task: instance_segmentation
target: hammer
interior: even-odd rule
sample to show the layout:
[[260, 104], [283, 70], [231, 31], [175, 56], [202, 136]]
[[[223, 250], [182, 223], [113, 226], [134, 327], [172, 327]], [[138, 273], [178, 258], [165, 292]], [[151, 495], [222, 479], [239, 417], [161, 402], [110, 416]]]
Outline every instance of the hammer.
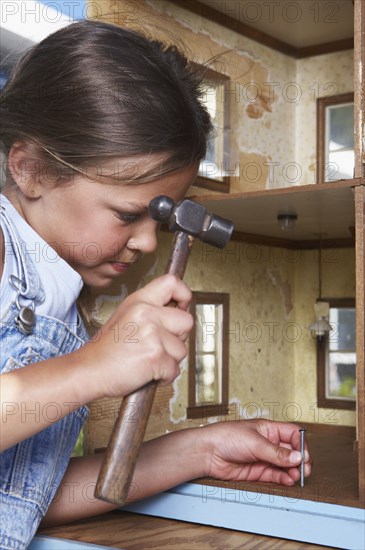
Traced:
[[[95, 490], [95, 497], [119, 505], [124, 504], [129, 492], [134, 471], [145, 433], [156, 389], [157, 382], [153, 381], [123, 399], [118, 419], [115, 424], [98, 478]], [[156, 221], [168, 223], [169, 230], [175, 233], [165, 273], [172, 274], [182, 279], [185, 271], [191, 248], [196, 237], [204, 242], [222, 249], [230, 239], [233, 229], [233, 223], [218, 216], [209, 214], [205, 207], [190, 200], [186, 199], [177, 204], [170, 198], [162, 195], [152, 199], [149, 205], [150, 216]], [[168, 305], [176, 305], [173, 301]]]

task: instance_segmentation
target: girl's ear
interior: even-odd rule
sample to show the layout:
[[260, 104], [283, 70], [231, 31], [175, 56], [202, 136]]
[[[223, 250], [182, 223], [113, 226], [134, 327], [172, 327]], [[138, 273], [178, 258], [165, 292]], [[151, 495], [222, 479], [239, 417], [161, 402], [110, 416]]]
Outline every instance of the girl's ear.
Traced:
[[32, 199], [40, 197], [42, 191], [41, 180], [41, 164], [36, 155], [32, 154], [32, 147], [24, 142], [15, 142], [10, 149], [8, 157], [8, 167], [10, 174], [22, 193], [28, 198]]

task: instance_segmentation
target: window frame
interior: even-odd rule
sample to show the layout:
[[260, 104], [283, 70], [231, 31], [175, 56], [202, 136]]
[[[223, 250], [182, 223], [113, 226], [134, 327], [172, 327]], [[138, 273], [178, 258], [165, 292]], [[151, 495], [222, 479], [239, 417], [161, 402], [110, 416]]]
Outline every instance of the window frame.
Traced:
[[188, 358], [189, 356], [188, 381], [188, 398], [187, 419], [207, 418], [211, 416], [223, 416], [228, 414], [229, 408], [228, 400], [229, 390], [229, 336], [228, 332], [229, 322], [229, 311], [230, 295], [226, 293], [205, 292], [193, 291], [190, 307], [190, 311], [196, 321], [196, 305], [203, 304], [207, 304], [222, 305], [223, 309], [222, 314], [222, 325], [221, 329], [222, 345], [221, 403], [196, 403], [196, 333], [195, 322], [189, 337]]
[[[328, 351], [329, 336], [327, 335], [321, 340], [317, 340], [317, 394], [318, 406], [322, 408], [326, 408], [348, 410], [356, 410], [356, 400], [331, 398], [326, 396], [326, 374]], [[355, 313], [356, 311], [355, 298], [323, 298], [323, 301], [329, 302], [331, 308], [355, 308]]]
[[333, 180], [325, 179], [326, 167], [326, 112], [328, 108], [337, 105], [354, 103], [354, 92], [351, 92], [342, 94], [317, 98], [317, 144], [316, 183], [323, 183], [327, 182], [330, 183], [339, 180]]
[[[230, 77], [225, 74], [212, 69], [195, 64], [203, 71], [202, 83], [207, 82], [214, 82], [224, 86], [223, 124], [223, 151], [222, 162], [229, 160], [230, 151], [231, 147], [230, 140], [230, 93], [226, 93], [229, 84], [231, 80]], [[225, 176], [221, 179], [216, 179], [212, 177], [203, 176], [198, 174], [194, 186], [210, 190], [226, 193], [230, 193], [231, 175]]]

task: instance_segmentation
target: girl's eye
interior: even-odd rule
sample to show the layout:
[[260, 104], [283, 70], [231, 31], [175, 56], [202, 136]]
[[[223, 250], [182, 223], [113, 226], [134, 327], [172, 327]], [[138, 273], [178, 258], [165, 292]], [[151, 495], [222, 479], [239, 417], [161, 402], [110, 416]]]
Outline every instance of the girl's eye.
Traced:
[[135, 214], [124, 212], [119, 212], [118, 215], [119, 219], [125, 223], [128, 224], [132, 223], [138, 220], [141, 216], [141, 214]]

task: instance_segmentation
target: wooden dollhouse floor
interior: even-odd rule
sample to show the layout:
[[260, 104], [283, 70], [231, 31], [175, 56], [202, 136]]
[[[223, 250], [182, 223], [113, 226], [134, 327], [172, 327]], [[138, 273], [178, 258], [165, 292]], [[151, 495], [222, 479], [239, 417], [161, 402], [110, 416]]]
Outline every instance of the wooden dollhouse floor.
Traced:
[[[281, 549], [291, 550], [304, 549], [309, 550], [327, 547], [215, 527], [149, 516], [121, 511], [116, 511], [102, 516], [57, 527], [42, 529], [39, 534], [71, 540], [131, 550], [142, 550], [150, 548], [185, 550], [195, 548], [199, 550], [212, 549], [223, 549], [227, 550], [240, 548]], [[323, 430], [314, 425], [312, 430], [308, 425], [307, 436], [314, 463], [312, 477], [306, 480], [305, 488], [296, 487], [290, 488], [264, 484], [221, 484], [207, 480], [198, 480], [201, 483], [237, 489], [285, 496], [289, 499], [301, 499], [357, 507], [363, 507], [358, 499], [357, 484], [357, 467], [356, 454], [353, 448], [355, 432], [351, 429]]]
[[221, 483], [210, 480], [199, 480], [200, 483], [212, 485], [222, 486], [226, 489], [232, 489], [284, 496], [290, 499], [301, 499], [333, 504], [356, 507], [365, 507], [359, 500], [358, 493], [358, 476], [357, 455], [354, 449], [355, 429], [343, 427], [314, 425], [307, 424], [306, 429], [306, 436], [313, 461], [312, 475], [305, 479], [305, 485], [302, 489], [298, 484], [293, 487], [285, 487], [273, 484], [261, 483], [233, 483], [227, 482]]

